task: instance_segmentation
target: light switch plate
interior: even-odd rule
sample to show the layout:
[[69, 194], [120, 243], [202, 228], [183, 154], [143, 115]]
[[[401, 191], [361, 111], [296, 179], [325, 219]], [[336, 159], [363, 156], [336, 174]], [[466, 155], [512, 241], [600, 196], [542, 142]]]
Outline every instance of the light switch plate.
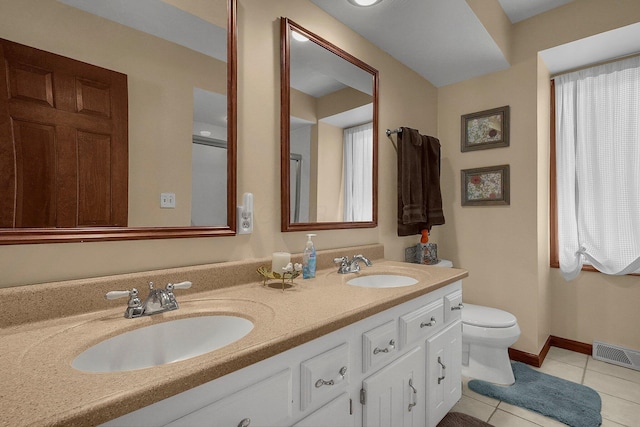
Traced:
[[160, 207], [163, 208], [175, 208], [176, 206], [176, 200], [175, 193], [161, 193], [160, 202]]

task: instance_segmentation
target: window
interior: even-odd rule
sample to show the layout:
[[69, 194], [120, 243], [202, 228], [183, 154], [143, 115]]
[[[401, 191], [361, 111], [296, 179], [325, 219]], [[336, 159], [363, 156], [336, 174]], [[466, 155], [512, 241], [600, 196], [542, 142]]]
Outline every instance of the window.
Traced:
[[372, 216], [372, 182], [371, 178], [373, 171], [372, 167], [373, 163], [373, 122], [358, 126], [344, 129], [344, 221], [372, 221]]
[[552, 155], [552, 196], [557, 202], [552, 204], [552, 265], [559, 266], [564, 277], [569, 280], [577, 276], [583, 265], [587, 264], [604, 273], [619, 275], [640, 272], [640, 57], [634, 57], [555, 77], [552, 86], [552, 103], [555, 99], [552, 111]]

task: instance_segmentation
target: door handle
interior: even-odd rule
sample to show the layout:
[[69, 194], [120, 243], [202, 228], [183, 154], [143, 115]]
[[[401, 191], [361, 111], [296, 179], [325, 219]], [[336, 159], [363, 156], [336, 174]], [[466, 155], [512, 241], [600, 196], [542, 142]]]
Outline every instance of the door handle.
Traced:
[[413, 407], [417, 406], [417, 389], [413, 386], [413, 382], [411, 377], [408, 382], [410, 389], [411, 387], [412, 392], [410, 395], [410, 402], [408, 406], [408, 411], [411, 412]]
[[438, 384], [440, 384], [442, 380], [444, 380], [446, 375], [445, 374], [446, 366], [442, 363], [441, 358], [442, 357], [438, 357], [437, 362], [441, 366], [442, 370], [442, 376], [440, 377], [438, 377]]

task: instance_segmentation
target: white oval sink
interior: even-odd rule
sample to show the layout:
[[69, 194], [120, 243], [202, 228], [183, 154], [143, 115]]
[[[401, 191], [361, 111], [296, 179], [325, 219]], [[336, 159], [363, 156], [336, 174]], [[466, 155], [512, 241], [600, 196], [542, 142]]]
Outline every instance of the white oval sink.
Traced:
[[353, 278], [346, 282], [349, 285], [373, 288], [382, 288], [399, 287], [410, 286], [418, 283], [418, 280], [408, 276], [387, 274], [377, 274], [375, 275], [369, 275]]
[[253, 328], [253, 322], [241, 317], [221, 315], [210, 315], [173, 320], [129, 331], [103, 341], [87, 349], [73, 360], [72, 365], [75, 369], [91, 372], [111, 372], [128, 371], [166, 364], [184, 360], [221, 348], [238, 340], [248, 334]]

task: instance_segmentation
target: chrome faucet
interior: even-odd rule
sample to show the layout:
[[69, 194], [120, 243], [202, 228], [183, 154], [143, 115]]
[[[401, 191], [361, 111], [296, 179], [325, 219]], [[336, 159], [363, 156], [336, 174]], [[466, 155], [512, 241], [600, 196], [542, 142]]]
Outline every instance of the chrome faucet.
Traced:
[[371, 266], [372, 262], [361, 254], [353, 256], [350, 262], [348, 256], [338, 257], [333, 260], [335, 264], [339, 264], [338, 274], [342, 274], [353, 273], [360, 271], [360, 266], [358, 260], [364, 262], [366, 266]]
[[106, 294], [105, 298], [110, 300], [125, 297], [129, 297], [128, 305], [124, 315], [125, 318], [135, 318], [178, 309], [178, 304], [173, 291], [175, 289], [186, 289], [192, 287], [192, 282], [187, 281], [174, 284], [169, 283], [165, 289], [154, 288], [153, 282], [149, 282], [149, 294], [143, 303], [138, 296], [138, 291], [135, 287], [130, 291], [111, 291]]

